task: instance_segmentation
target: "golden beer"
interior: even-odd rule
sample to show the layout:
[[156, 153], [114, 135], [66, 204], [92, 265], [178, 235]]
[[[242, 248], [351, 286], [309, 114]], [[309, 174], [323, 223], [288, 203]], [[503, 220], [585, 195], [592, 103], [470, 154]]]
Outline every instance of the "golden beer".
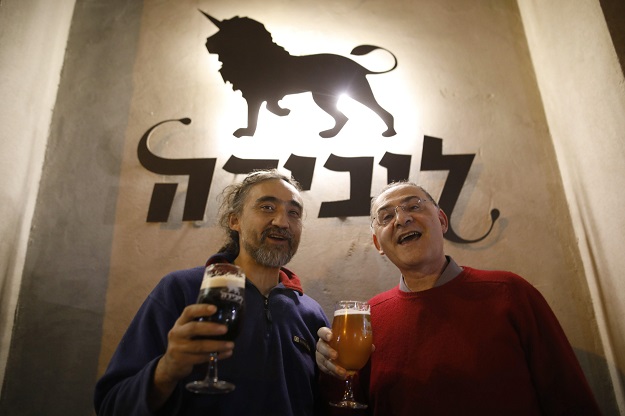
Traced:
[[369, 305], [363, 302], [356, 302], [354, 301], [350, 303], [358, 305], [342, 305], [346, 307], [336, 309], [334, 315], [332, 326], [332, 331], [333, 337], [330, 343], [331, 347], [338, 352], [338, 357], [334, 362], [349, 371], [356, 371], [361, 369], [367, 362], [371, 354], [372, 338]]

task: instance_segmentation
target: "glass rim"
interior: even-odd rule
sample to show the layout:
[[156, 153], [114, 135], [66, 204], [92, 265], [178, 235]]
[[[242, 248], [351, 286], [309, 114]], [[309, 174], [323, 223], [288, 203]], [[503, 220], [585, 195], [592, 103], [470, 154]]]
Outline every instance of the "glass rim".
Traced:
[[[234, 264], [234, 263], [221, 262], [217, 262], [206, 265], [204, 269], [204, 277], [217, 276], [232, 273], [234, 277], [245, 279], [246, 275], [241, 267]], [[211, 275], [214, 270], [216, 274]]]
[[365, 310], [370, 310], [370, 305], [368, 301], [352, 300], [340, 300], [335, 302], [335, 310], [342, 309]]

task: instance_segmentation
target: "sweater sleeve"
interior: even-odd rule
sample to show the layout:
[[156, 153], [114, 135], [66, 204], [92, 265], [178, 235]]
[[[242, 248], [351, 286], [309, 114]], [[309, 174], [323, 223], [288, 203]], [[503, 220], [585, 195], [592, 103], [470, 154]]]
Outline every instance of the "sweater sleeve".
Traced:
[[[147, 398], [156, 364], [167, 348], [167, 334], [174, 324], [186, 302], [184, 292], [174, 287], [172, 275], [163, 279], [148, 297], [141, 307], [129, 326], [114, 354], [104, 375], [96, 384], [94, 399], [96, 413], [100, 416], [153, 415], [147, 407]], [[174, 414], [181, 394], [177, 389], [159, 414]]]
[[593, 394], [571, 346], [564, 332], [555, 315], [540, 292], [524, 280], [518, 278], [517, 283], [518, 304], [520, 315], [516, 323], [520, 338], [525, 352], [528, 365], [543, 413], [547, 415], [577, 414], [582, 415], [597, 415], [601, 414]]

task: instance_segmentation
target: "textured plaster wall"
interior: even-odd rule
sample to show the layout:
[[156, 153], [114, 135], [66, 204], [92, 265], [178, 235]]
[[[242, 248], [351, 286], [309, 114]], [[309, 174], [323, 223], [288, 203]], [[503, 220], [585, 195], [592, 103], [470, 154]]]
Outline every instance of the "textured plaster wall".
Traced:
[[0, 5], [0, 95], [3, 99], [0, 114], [0, 232], [0, 388], [2, 384], [13, 326], [14, 316], [39, 183], [52, 113], [55, 101], [71, 18], [75, 1], [67, 0], [52, 2], [41, 0], [22, 1], [18, 0], [1, 0]]
[[[77, 1], [71, 28], [31, 234], [25, 261], [18, 312], [0, 405], [0, 414], [91, 414], [91, 394], [96, 377], [102, 372], [131, 317], [155, 283], [170, 270], [201, 264], [221, 243], [222, 235], [213, 223], [219, 189], [238, 178], [220, 169], [230, 156], [280, 159], [281, 167], [291, 153], [318, 158], [311, 190], [303, 193], [308, 214], [300, 252], [289, 266], [301, 275], [305, 288], [330, 314], [333, 301], [345, 297], [365, 299], [396, 284], [399, 277], [392, 264], [375, 252], [370, 239], [367, 217], [316, 218], [322, 202], [347, 198], [348, 176], [322, 168], [329, 154], [375, 157], [372, 194], [385, 183], [385, 170], [377, 164], [386, 151], [412, 156], [410, 179], [423, 183], [437, 198], [445, 180], [446, 172], [419, 172], [423, 135], [444, 138], [443, 154], [476, 154], [475, 159], [454, 214], [454, 227], [464, 236], [482, 235], [489, 226], [488, 212], [494, 207], [503, 212], [490, 237], [471, 245], [448, 243], [445, 250], [462, 264], [489, 269], [507, 269], [523, 275], [541, 290], [561, 321], [607, 415], [617, 414], [609, 376], [621, 371], [603, 357], [607, 331], [615, 328], [610, 304], [601, 309], [599, 301], [617, 302], [617, 295], [596, 298], [597, 285], [587, 283], [587, 255], [578, 247], [579, 215], [567, 205], [587, 200], [566, 198], [571, 185], [566, 166], [560, 173], [561, 151], [548, 123], [556, 119], [545, 101], [559, 98], [558, 91], [540, 93], [545, 77], [535, 69], [541, 61], [527, 46], [536, 47], [540, 13], [536, 3], [525, 3], [520, 14], [515, 1], [463, 0], [305, 2], [301, 1], [151, 1]], [[353, 121], [333, 140], [320, 139], [316, 132], [327, 122], [307, 97], [289, 97], [286, 101], [295, 111], [283, 120], [264, 116], [254, 138], [233, 139], [232, 132], [244, 122], [245, 102], [218, 76], [219, 61], [206, 53], [202, 43], [215, 29], [196, 11], [199, 6], [221, 19], [239, 15], [252, 17], [264, 23], [278, 43], [294, 54], [331, 53], [346, 55], [357, 44], [372, 43], [386, 47], [400, 58], [400, 66], [388, 75], [369, 77], [380, 103], [396, 116], [398, 136], [381, 140], [379, 120], [361, 109], [351, 109]], [[137, 142], [146, 129], [161, 120], [190, 116], [194, 122], [188, 127], [168, 125], [152, 141], [153, 151], [165, 157], [218, 157], [205, 221], [181, 222], [185, 180], [150, 173], [136, 161]], [[147, 225], [145, 218], [154, 182], [181, 182], [169, 222]], [[583, 238], [607, 240], [606, 246], [617, 247], [608, 229], [592, 228]], [[609, 38], [598, 41], [603, 51], [609, 51]], [[610, 190], [599, 188], [597, 198], [606, 198]], [[550, 18], [558, 21], [555, 5]], [[385, 64], [374, 59], [364, 65]], [[611, 118], [604, 124], [618, 127]], [[22, 16], [13, 10], [11, 19]], [[42, 393], [33, 398], [33, 388]]]
[[625, 218], [620, 207], [625, 203], [625, 194], [619, 190], [625, 185], [625, 116], [625, 80], [598, 2], [557, 1], [545, 2], [527, 0], [520, 3], [545, 110], [558, 159], [589, 286], [620, 410], [625, 413], [625, 391], [623, 387], [623, 375], [625, 371], [625, 324], [621, 317], [625, 315], [625, 281], [622, 276], [625, 265], [625, 258], [622, 254], [625, 231]]
[[[24, 178], [18, 189], [36, 199], [31, 226], [26, 218], [18, 225], [30, 231], [15, 238], [16, 257], [8, 260], [19, 262], [19, 254], [28, 238], [28, 248], [21, 276], [15, 319], [0, 402], [0, 415], [92, 415], [92, 397], [101, 337], [101, 317], [103, 313], [110, 254], [110, 230], [114, 221], [114, 205], [119, 169], [118, 145], [128, 118], [124, 96], [132, 90], [126, 75], [132, 72], [134, 19], [141, 4], [126, 1], [76, 2], [75, 9], [71, 3], [20, 2], [19, 6], [2, 1], [0, 11], [22, 32], [8, 44], [2, 43], [1, 51], [15, 49], [15, 63], [27, 55], [31, 60], [19, 65], [6, 81], [22, 89], [12, 109], [13, 101], [7, 101], [2, 108], [22, 123], [13, 133], [25, 134], [12, 145], [25, 153], [16, 152], [16, 160], [22, 159], [27, 164], [39, 160], [26, 172], [15, 171]], [[31, 202], [27, 199], [10, 206], [18, 212], [28, 212]], [[47, 144], [43, 169], [41, 158]], [[57, 78], [63, 62], [60, 85]], [[7, 171], [5, 178], [12, 178], [15, 174]]]

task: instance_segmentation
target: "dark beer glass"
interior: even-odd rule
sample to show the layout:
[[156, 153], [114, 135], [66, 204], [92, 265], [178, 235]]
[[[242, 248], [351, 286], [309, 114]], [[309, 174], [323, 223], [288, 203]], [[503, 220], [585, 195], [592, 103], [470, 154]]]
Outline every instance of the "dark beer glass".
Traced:
[[[217, 312], [210, 316], [200, 318], [200, 320], [219, 323], [227, 326], [228, 330], [226, 334], [208, 337], [206, 339], [233, 341], [238, 334], [242, 322], [244, 307], [245, 275], [237, 265], [226, 263], [216, 263], [208, 266], [205, 271], [198, 298], [197, 303], [211, 304], [217, 306]], [[204, 394], [216, 394], [232, 392], [235, 388], [234, 384], [218, 379], [217, 357], [219, 353], [215, 352], [210, 354], [208, 365], [208, 371], [205, 379], [191, 382], [186, 385], [187, 389], [195, 393]]]
[[355, 301], [340, 301], [336, 303], [332, 327], [332, 339], [329, 344], [339, 354], [333, 362], [347, 370], [347, 378], [345, 384], [345, 389], [342, 399], [337, 402], [329, 402], [332, 406], [336, 407], [356, 409], [367, 409], [367, 404], [357, 402], [354, 397], [352, 383], [354, 374], [364, 367], [370, 357], [372, 345], [372, 333], [370, 317], [370, 306], [367, 302]]

